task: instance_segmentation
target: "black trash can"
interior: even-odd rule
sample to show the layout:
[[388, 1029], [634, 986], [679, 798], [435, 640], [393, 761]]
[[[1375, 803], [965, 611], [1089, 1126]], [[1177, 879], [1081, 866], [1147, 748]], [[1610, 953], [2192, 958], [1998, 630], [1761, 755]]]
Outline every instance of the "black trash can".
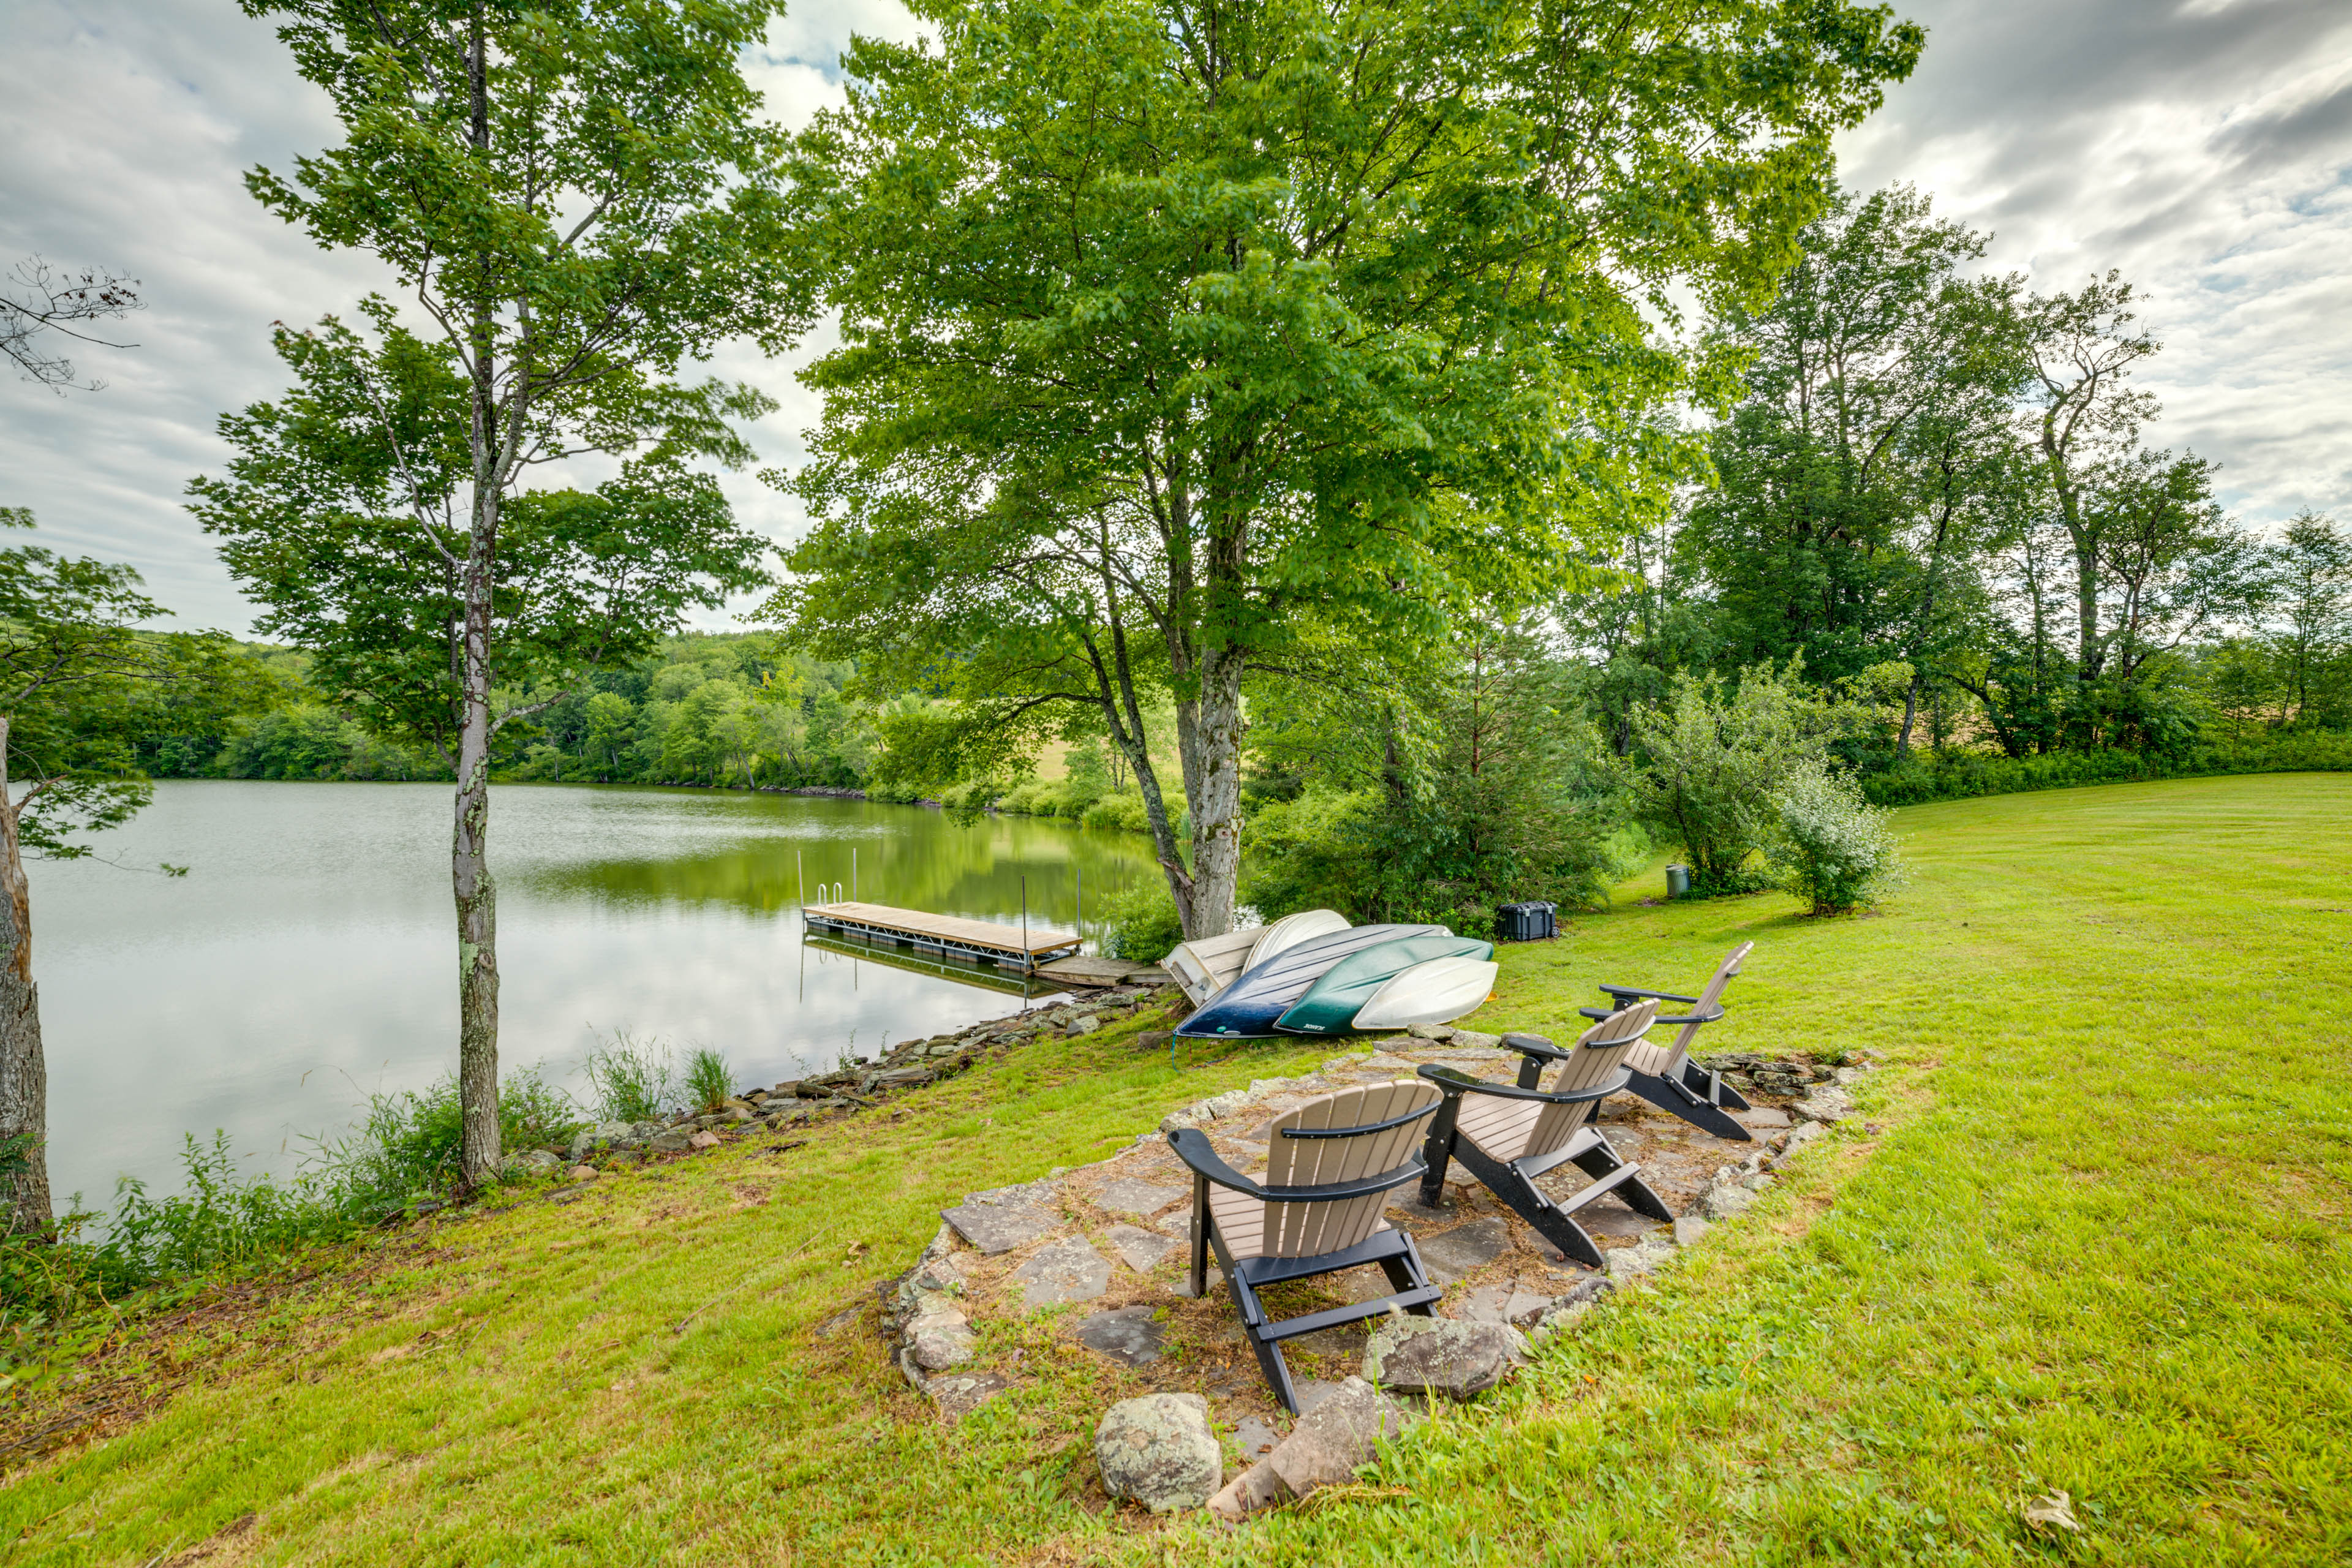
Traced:
[[1545, 901], [1529, 901], [1499, 906], [1496, 910], [1496, 941], [1506, 942], [1547, 940], [1556, 937], [1556, 904]]

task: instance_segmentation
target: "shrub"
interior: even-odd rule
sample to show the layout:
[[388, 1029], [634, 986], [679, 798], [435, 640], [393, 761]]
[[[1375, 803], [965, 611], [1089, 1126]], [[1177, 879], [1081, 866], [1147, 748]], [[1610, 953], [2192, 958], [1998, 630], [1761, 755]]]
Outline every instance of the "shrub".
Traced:
[[1901, 883], [1900, 856], [1888, 809], [1869, 805], [1856, 782], [1815, 762], [1800, 766], [1770, 796], [1777, 820], [1765, 854], [1775, 885], [1809, 901], [1816, 915], [1846, 912], [1864, 906]]
[[[462, 1115], [456, 1077], [449, 1075], [423, 1090], [372, 1095], [366, 1118], [350, 1137], [321, 1145], [317, 1161], [324, 1200], [348, 1217], [371, 1222], [422, 1198], [446, 1194], [457, 1182], [462, 1142]], [[569, 1094], [545, 1081], [542, 1068], [535, 1066], [507, 1074], [499, 1085], [500, 1145], [506, 1152], [562, 1144], [583, 1121]]]
[[1703, 895], [1748, 890], [1761, 884], [1749, 869], [1750, 859], [1776, 833], [1772, 794], [1804, 766], [1821, 762], [1835, 721], [1822, 696], [1803, 682], [1801, 658], [1777, 669], [1769, 662], [1742, 670], [1737, 688], [1726, 695], [1719, 677], [1677, 674], [1667, 703], [1634, 716], [1634, 734], [1650, 763], [1638, 785], [1642, 813], [1683, 845], [1692, 872], [1693, 892]]
[[688, 1102], [706, 1110], [716, 1108], [734, 1094], [731, 1070], [723, 1054], [711, 1047], [702, 1047], [695, 1049], [689, 1057], [684, 1081]]
[[208, 1147], [187, 1134], [183, 1157], [187, 1186], [180, 1193], [156, 1200], [136, 1178], [122, 1177], [106, 1239], [94, 1253], [102, 1279], [117, 1289], [134, 1287], [163, 1278], [236, 1270], [309, 1243], [340, 1239], [365, 1217], [343, 1211], [326, 1184], [310, 1173], [282, 1184], [266, 1175], [247, 1180], [239, 1172], [226, 1131], [220, 1131]]
[[1864, 795], [1876, 805], [1902, 805], [1994, 795], [2162, 778], [2305, 771], [2352, 771], [2352, 735], [2324, 732], [2283, 735], [2273, 740], [2196, 745], [2176, 755], [2115, 750], [2057, 752], [2017, 758], [1992, 753], [1958, 753], [1929, 758], [1916, 755], [1898, 767], [1863, 780]]
[[638, 1038], [616, 1029], [610, 1045], [601, 1046], [590, 1055], [583, 1068], [595, 1096], [595, 1110], [601, 1121], [636, 1121], [658, 1119], [672, 1108], [677, 1090], [670, 1047], [658, 1040]]
[[1183, 940], [1181, 922], [1173, 900], [1163, 879], [1154, 877], [1139, 880], [1111, 899], [1100, 946], [1104, 954], [1135, 963], [1157, 963]]

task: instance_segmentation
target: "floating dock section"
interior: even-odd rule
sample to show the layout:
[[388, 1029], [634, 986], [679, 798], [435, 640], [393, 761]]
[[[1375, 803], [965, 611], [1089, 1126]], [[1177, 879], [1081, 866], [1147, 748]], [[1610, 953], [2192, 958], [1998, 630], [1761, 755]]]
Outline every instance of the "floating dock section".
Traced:
[[804, 905], [804, 930], [827, 935], [929, 952], [1033, 973], [1045, 963], [1077, 952], [1081, 940], [1077, 935], [1040, 931], [1024, 932], [1018, 927], [856, 901]]

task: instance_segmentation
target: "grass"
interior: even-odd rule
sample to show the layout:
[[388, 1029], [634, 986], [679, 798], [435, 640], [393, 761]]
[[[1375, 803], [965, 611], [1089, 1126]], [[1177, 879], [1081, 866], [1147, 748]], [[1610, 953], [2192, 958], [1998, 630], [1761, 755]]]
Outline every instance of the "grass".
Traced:
[[[186, 1379], [158, 1414], [16, 1471], [0, 1495], [0, 1543], [26, 1563], [145, 1563], [260, 1516], [210, 1562], [450, 1563], [1118, 1562], [2317, 1563], [2352, 1559], [2352, 1279], [2345, 1240], [2352, 1144], [2345, 946], [2352, 940], [2352, 778], [2276, 774], [2011, 795], [1904, 811], [1915, 882], [1882, 918], [1809, 921], [1783, 896], [1613, 910], [1570, 923], [1561, 942], [1513, 949], [1482, 1025], [1567, 1030], [1599, 979], [1696, 983], [1733, 942], [1758, 941], [1718, 1048], [1860, 1048], [1884, 1064], [1863, 1096], [1875, 1132], [1847, 1129], [1740, 1225], [1717, 1231], [1656, 1293], [1607, 1305], [1499, 1397], [1428, 1424], [1347, 1498], [1224, 1531], [1137, 1524], [1101, 1505], [1086, 1436], [1118, 1378], [1066, 1350], [1044, 1320], [1013, 1329], [1026, 1384], [951, 1431], [929, 1424], [866, 1325], [823, 1331], [908, 1259], [958, 1194], [1103, 1157], [1181, 1100], [1309, 1065], [1329, 1047], [1265, 1048], [1179, 1069], [1116, 1032], [1035, 1047], [780, 1153], [762, 1142], [596, 1184], [575, 1202], [404, 1230], [307, 1285], [115, 1346], [91, 1364], [92, 1390], [140, 1372]], [[2054, 1540], [2022, 1522], [2029, 1500], [2067, 1490], [2083, 1532]]]

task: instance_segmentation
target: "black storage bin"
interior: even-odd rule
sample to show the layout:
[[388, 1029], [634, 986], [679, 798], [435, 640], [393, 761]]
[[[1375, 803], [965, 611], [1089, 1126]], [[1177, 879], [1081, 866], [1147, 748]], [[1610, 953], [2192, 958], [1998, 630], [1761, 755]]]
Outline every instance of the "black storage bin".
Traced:
[[1498, 906], [1496, 912], [1496, 940], [1504, 942], [1548, 940], [1556, 937], [1556, 905], [1550, 902], [1531, 901]]

